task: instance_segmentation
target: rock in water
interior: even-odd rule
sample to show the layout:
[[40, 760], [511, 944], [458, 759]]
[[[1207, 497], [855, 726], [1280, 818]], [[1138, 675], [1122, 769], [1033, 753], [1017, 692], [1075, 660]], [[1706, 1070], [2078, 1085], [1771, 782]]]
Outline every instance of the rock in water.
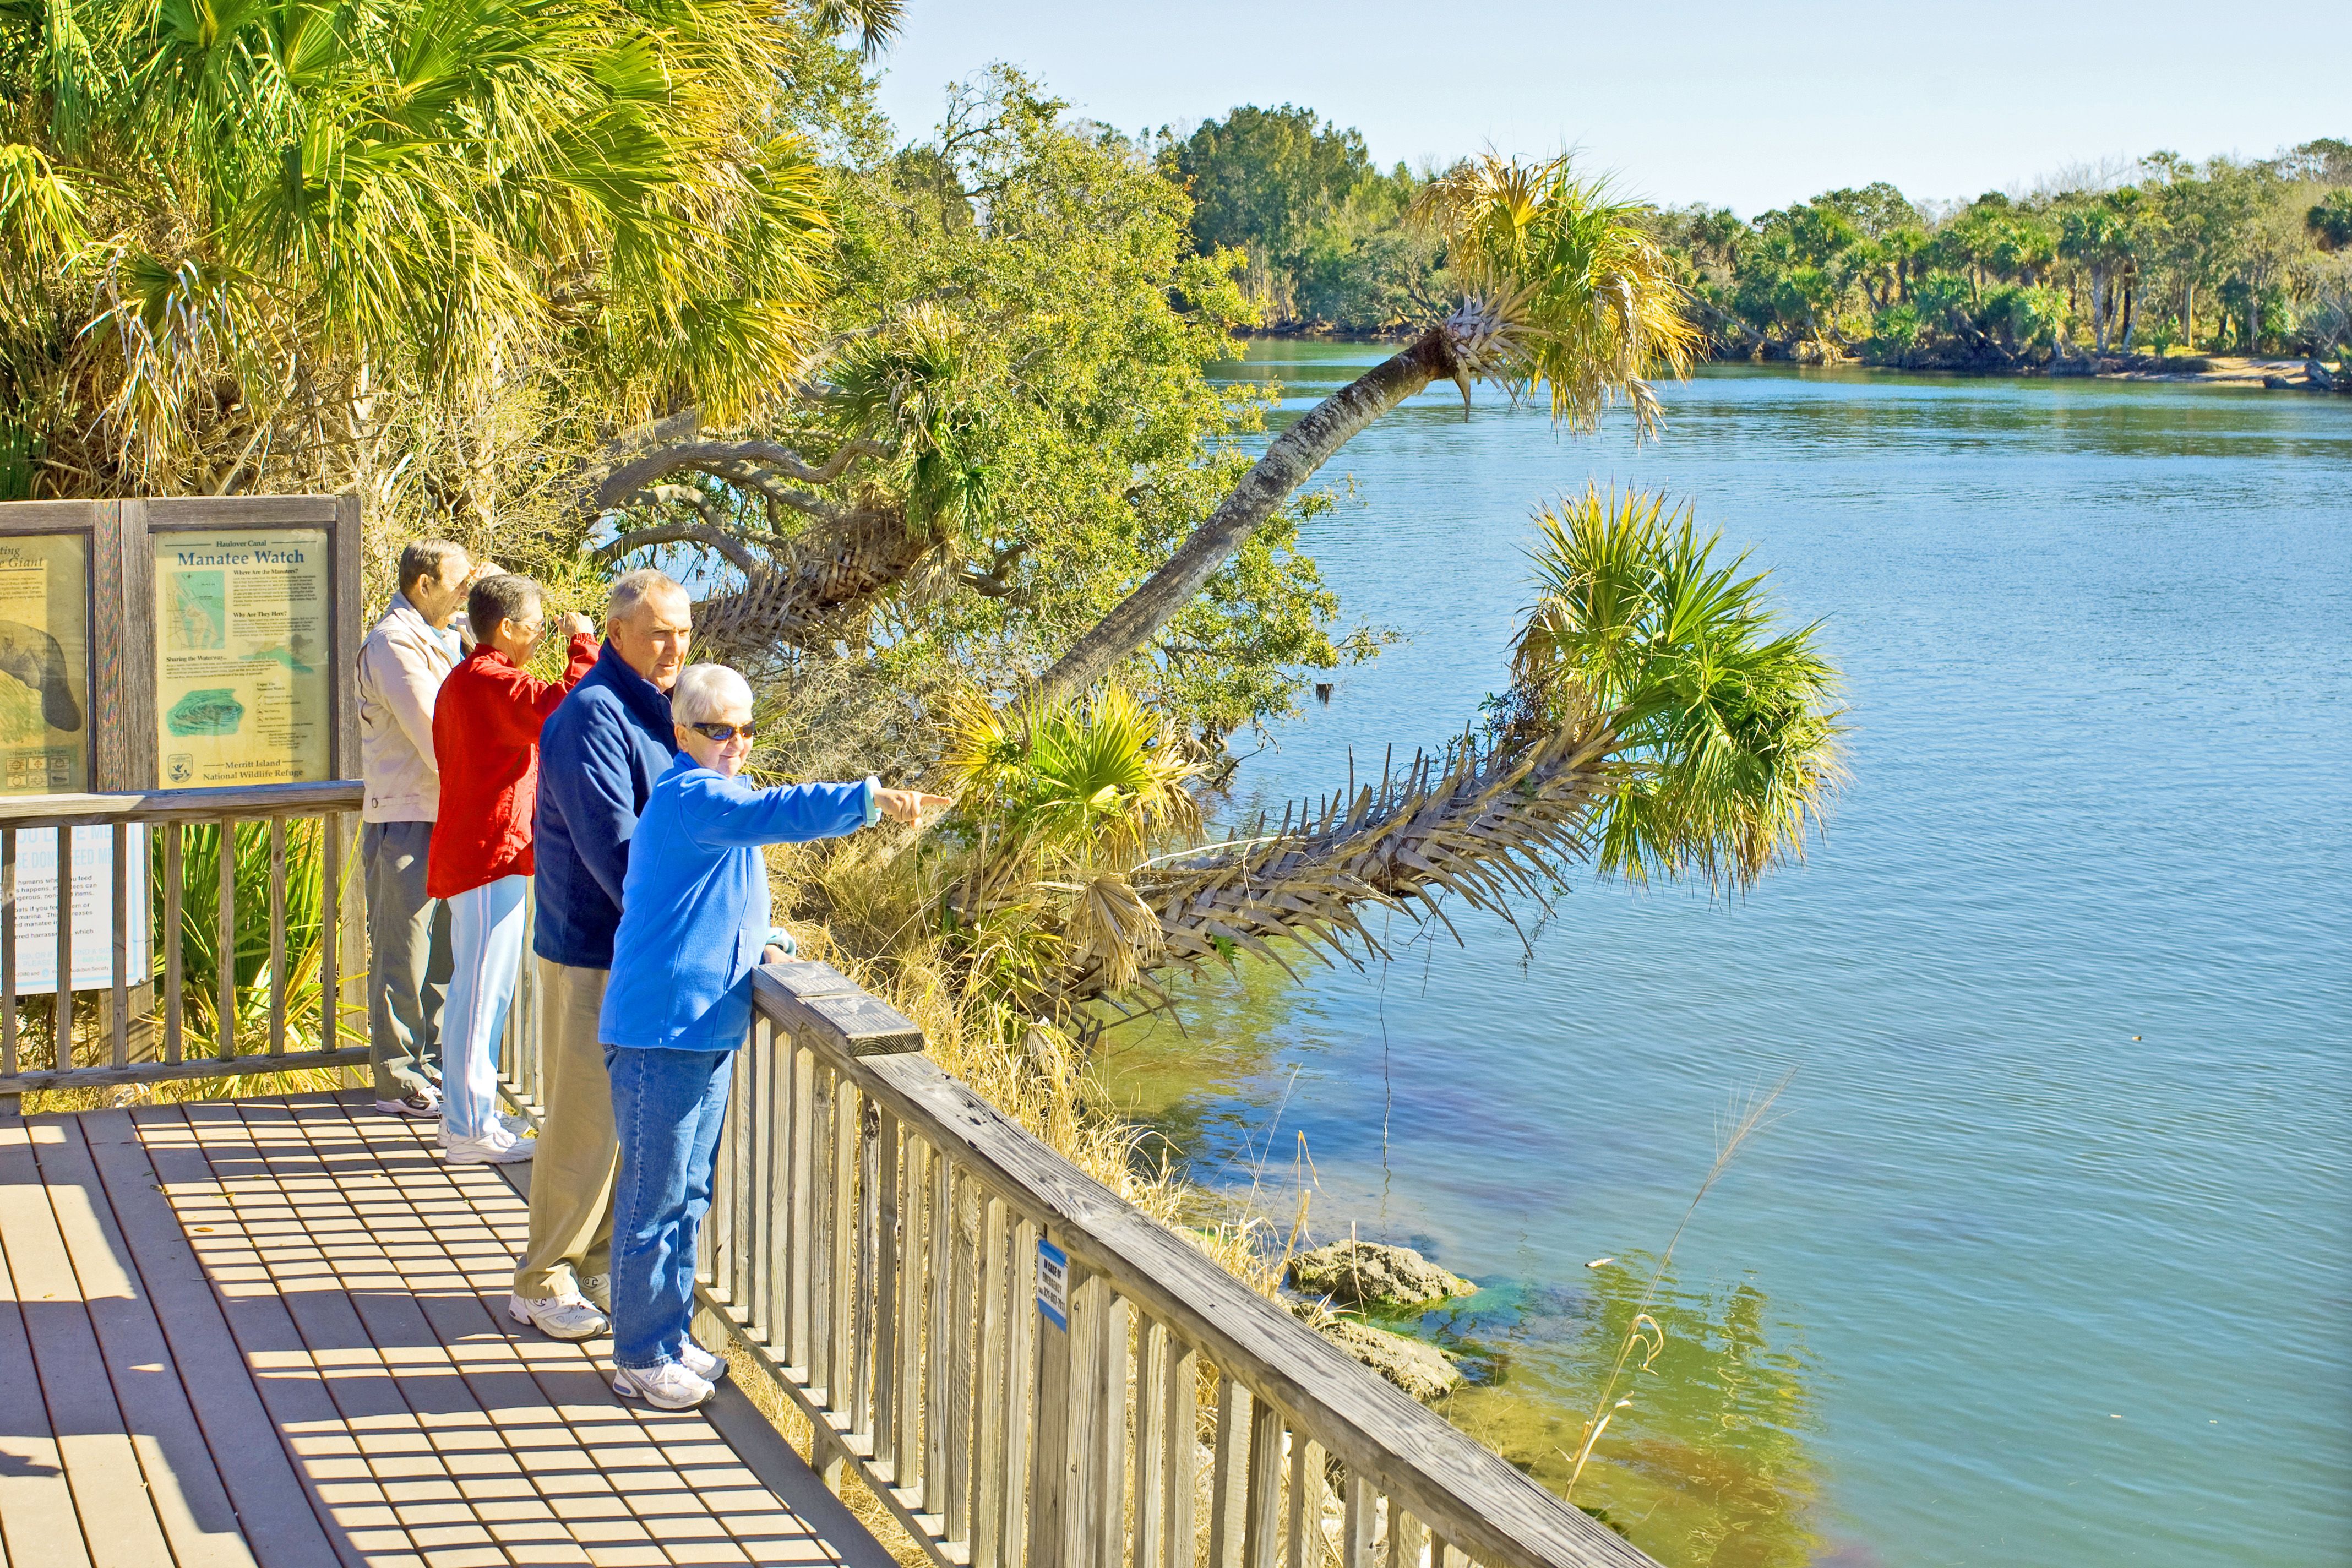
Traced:
[[1430, 1262], [1410, 1248], [1345, 1239], [1295, 1256], [1288, 1268], [1287, 1281], [1291, 1288], [1351, 1306], [1412, 1306], [1433, 1303], [1475, 1291], [1476, 1285]]
[[1341, 1350], [1418, 1401], [1427, 1404], [1450, 1392], [1464, 1376], [1442, 1349], [1423, 1342], [1375, 1328], [1352, 1319], [1331, 1318], [1318, 1325], [1318, 1331]]

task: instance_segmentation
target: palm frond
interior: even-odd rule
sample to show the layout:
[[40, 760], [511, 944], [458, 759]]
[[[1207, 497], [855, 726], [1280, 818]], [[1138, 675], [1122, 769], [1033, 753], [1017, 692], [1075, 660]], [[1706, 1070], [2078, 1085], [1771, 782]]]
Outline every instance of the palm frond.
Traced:
[[1538, 538], [1530, 553], [1539, 594], [1514, 645], [1515, 674], [1521, 692], [1539, 712], [1569, 702], [1609, 712], [1630, 775], [1602, 820], [1598, 867], [1640, 881], [1655, 873], [1696, 872], [1720, 886], [1746, 888], [1775, 862], [1798, 856], [1841, 776], [1839, 674], [1820, 647], [1820, 623], [1783, 630], [1765, 595], [1766, 574], [1746, 571], [1747, 557], [1717, 558], [1718, 536], [1699, 536], [1690, 507], [1669, 512], [1661, 496], [1593, 488], [1538, 512]]
[[1654, 433], [1664, 417], [1651, 383], [1659, 375], [1686, 376], [1704, 342], [1688, 319], [1674, 264], [1642, 223], [1642, 205], [1616, 195], [1602, 180], [1579, 178], [1566, 157], [1531, 165], [1490, 155], [1463, 163], [1423, 189], [1412, 210], [1415, 221], [1442, 237], [1469, 297], [1446, 324], [1467, 374], [1495, 379], [1518, 396], [1543, 388], [1556, 421], [1588, 429], [1620, 398], [1631, 405], [1642, 433]]

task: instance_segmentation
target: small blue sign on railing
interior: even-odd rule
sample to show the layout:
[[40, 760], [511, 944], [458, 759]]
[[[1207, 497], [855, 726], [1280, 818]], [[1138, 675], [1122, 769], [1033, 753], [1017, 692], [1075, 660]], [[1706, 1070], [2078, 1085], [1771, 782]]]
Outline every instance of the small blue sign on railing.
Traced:
[[1036, 1298], [1040, 1313], [1057, 1328], [1066, 1332], [1068, 1329], [1067, 1305], [1068, 1262], [1066, 1254], [1059, 1247], [1042, 1238], [1038, 1242]]

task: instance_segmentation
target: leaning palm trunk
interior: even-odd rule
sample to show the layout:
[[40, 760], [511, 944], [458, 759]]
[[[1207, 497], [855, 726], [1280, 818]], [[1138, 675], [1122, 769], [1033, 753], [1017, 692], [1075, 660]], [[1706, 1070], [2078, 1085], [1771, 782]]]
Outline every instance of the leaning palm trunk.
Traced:
[[[1593, 854], [1601, 810], [1622, 785], [1623, 769], [1609, 758], [1615, 740], [1605, 721], [1582, 713], [1556, 728], [1480, 742], [1466, 737], [1442, 755], [1421, 754], [1378, 780], [1295, 806], [1271, 834], [1263, 821], [1248, 835], [1138, 870], [1131, 886], [1158, 919], [1158, 938], [1143, 964], [1146, 969], [1229, 961], [1243, 951], [1283, 964], [1272, 939], [1286, 937], [1348, 962], [1387, 952], [1363, 917], [1375, 908], [1450, 924], [1440, 905], [1445, 894], [1510, 921], [1514, 896], [1542, 900], [1559, 886], [1569, 866]], [[1063, 973], [1059, 1000], [1070, 1004], [1122, 987], [1105, 963], [1089, 954]]]
[[1459, 166], [1429, 186], [1416, 203], [1415, 220], [1440, 234], [1468, 294], [1454, 310], [1405, 350], [1317, 406], [1283, 436], [1168, 561], [1047, 669], [1039, 685], [1049, 700], [1085, 690], [1140, 648], [1205, 585], [1242, 542], [1353, 436], [1438, 378], [1455, 381], [1467, 405], [1472, 380], [1487, 380], [1517, 395], [1543, 387], [1556, 421], [1588, 429], [1619, 398], [1632, 404], [1640, 430], [1651, 434], [1662, 421], [1649, 376], [1686, 374], [1700, 342], [1668, 261], [1645, 229], [1637, 205], [1613, 198], [1603, 184], [1575, 179], [1565, 158], [1530, 167], [1489, 157]]
[[1457, 377], [1465, 356], [1451, 334], [1454, 321], [1424, 332], [1407, 348], [1321, 403], [1282, 435], [1167, 562], [1062, 655], [1039, 681], [1040, 695], [1055, 701], [1089, 689], [1134, 652], [1200, 593], [1235, 550], [1354, 436], [1438, 379]]

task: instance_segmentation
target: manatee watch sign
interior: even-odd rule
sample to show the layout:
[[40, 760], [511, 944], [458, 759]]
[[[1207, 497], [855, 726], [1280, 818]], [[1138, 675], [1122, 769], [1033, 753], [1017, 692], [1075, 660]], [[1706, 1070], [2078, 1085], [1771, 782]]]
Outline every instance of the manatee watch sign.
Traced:
[[82, 534], [27, 535], [0, 537], [0, 794], [12, 795], [86, 791], [89, 786], [89, 539]]
[[321, 780], [330, 776], [331, 692], [328, 668], [330, 594], [328, 534], [321, 529], [154, 533], [159, 773], [164, 787], [244, 785]]

